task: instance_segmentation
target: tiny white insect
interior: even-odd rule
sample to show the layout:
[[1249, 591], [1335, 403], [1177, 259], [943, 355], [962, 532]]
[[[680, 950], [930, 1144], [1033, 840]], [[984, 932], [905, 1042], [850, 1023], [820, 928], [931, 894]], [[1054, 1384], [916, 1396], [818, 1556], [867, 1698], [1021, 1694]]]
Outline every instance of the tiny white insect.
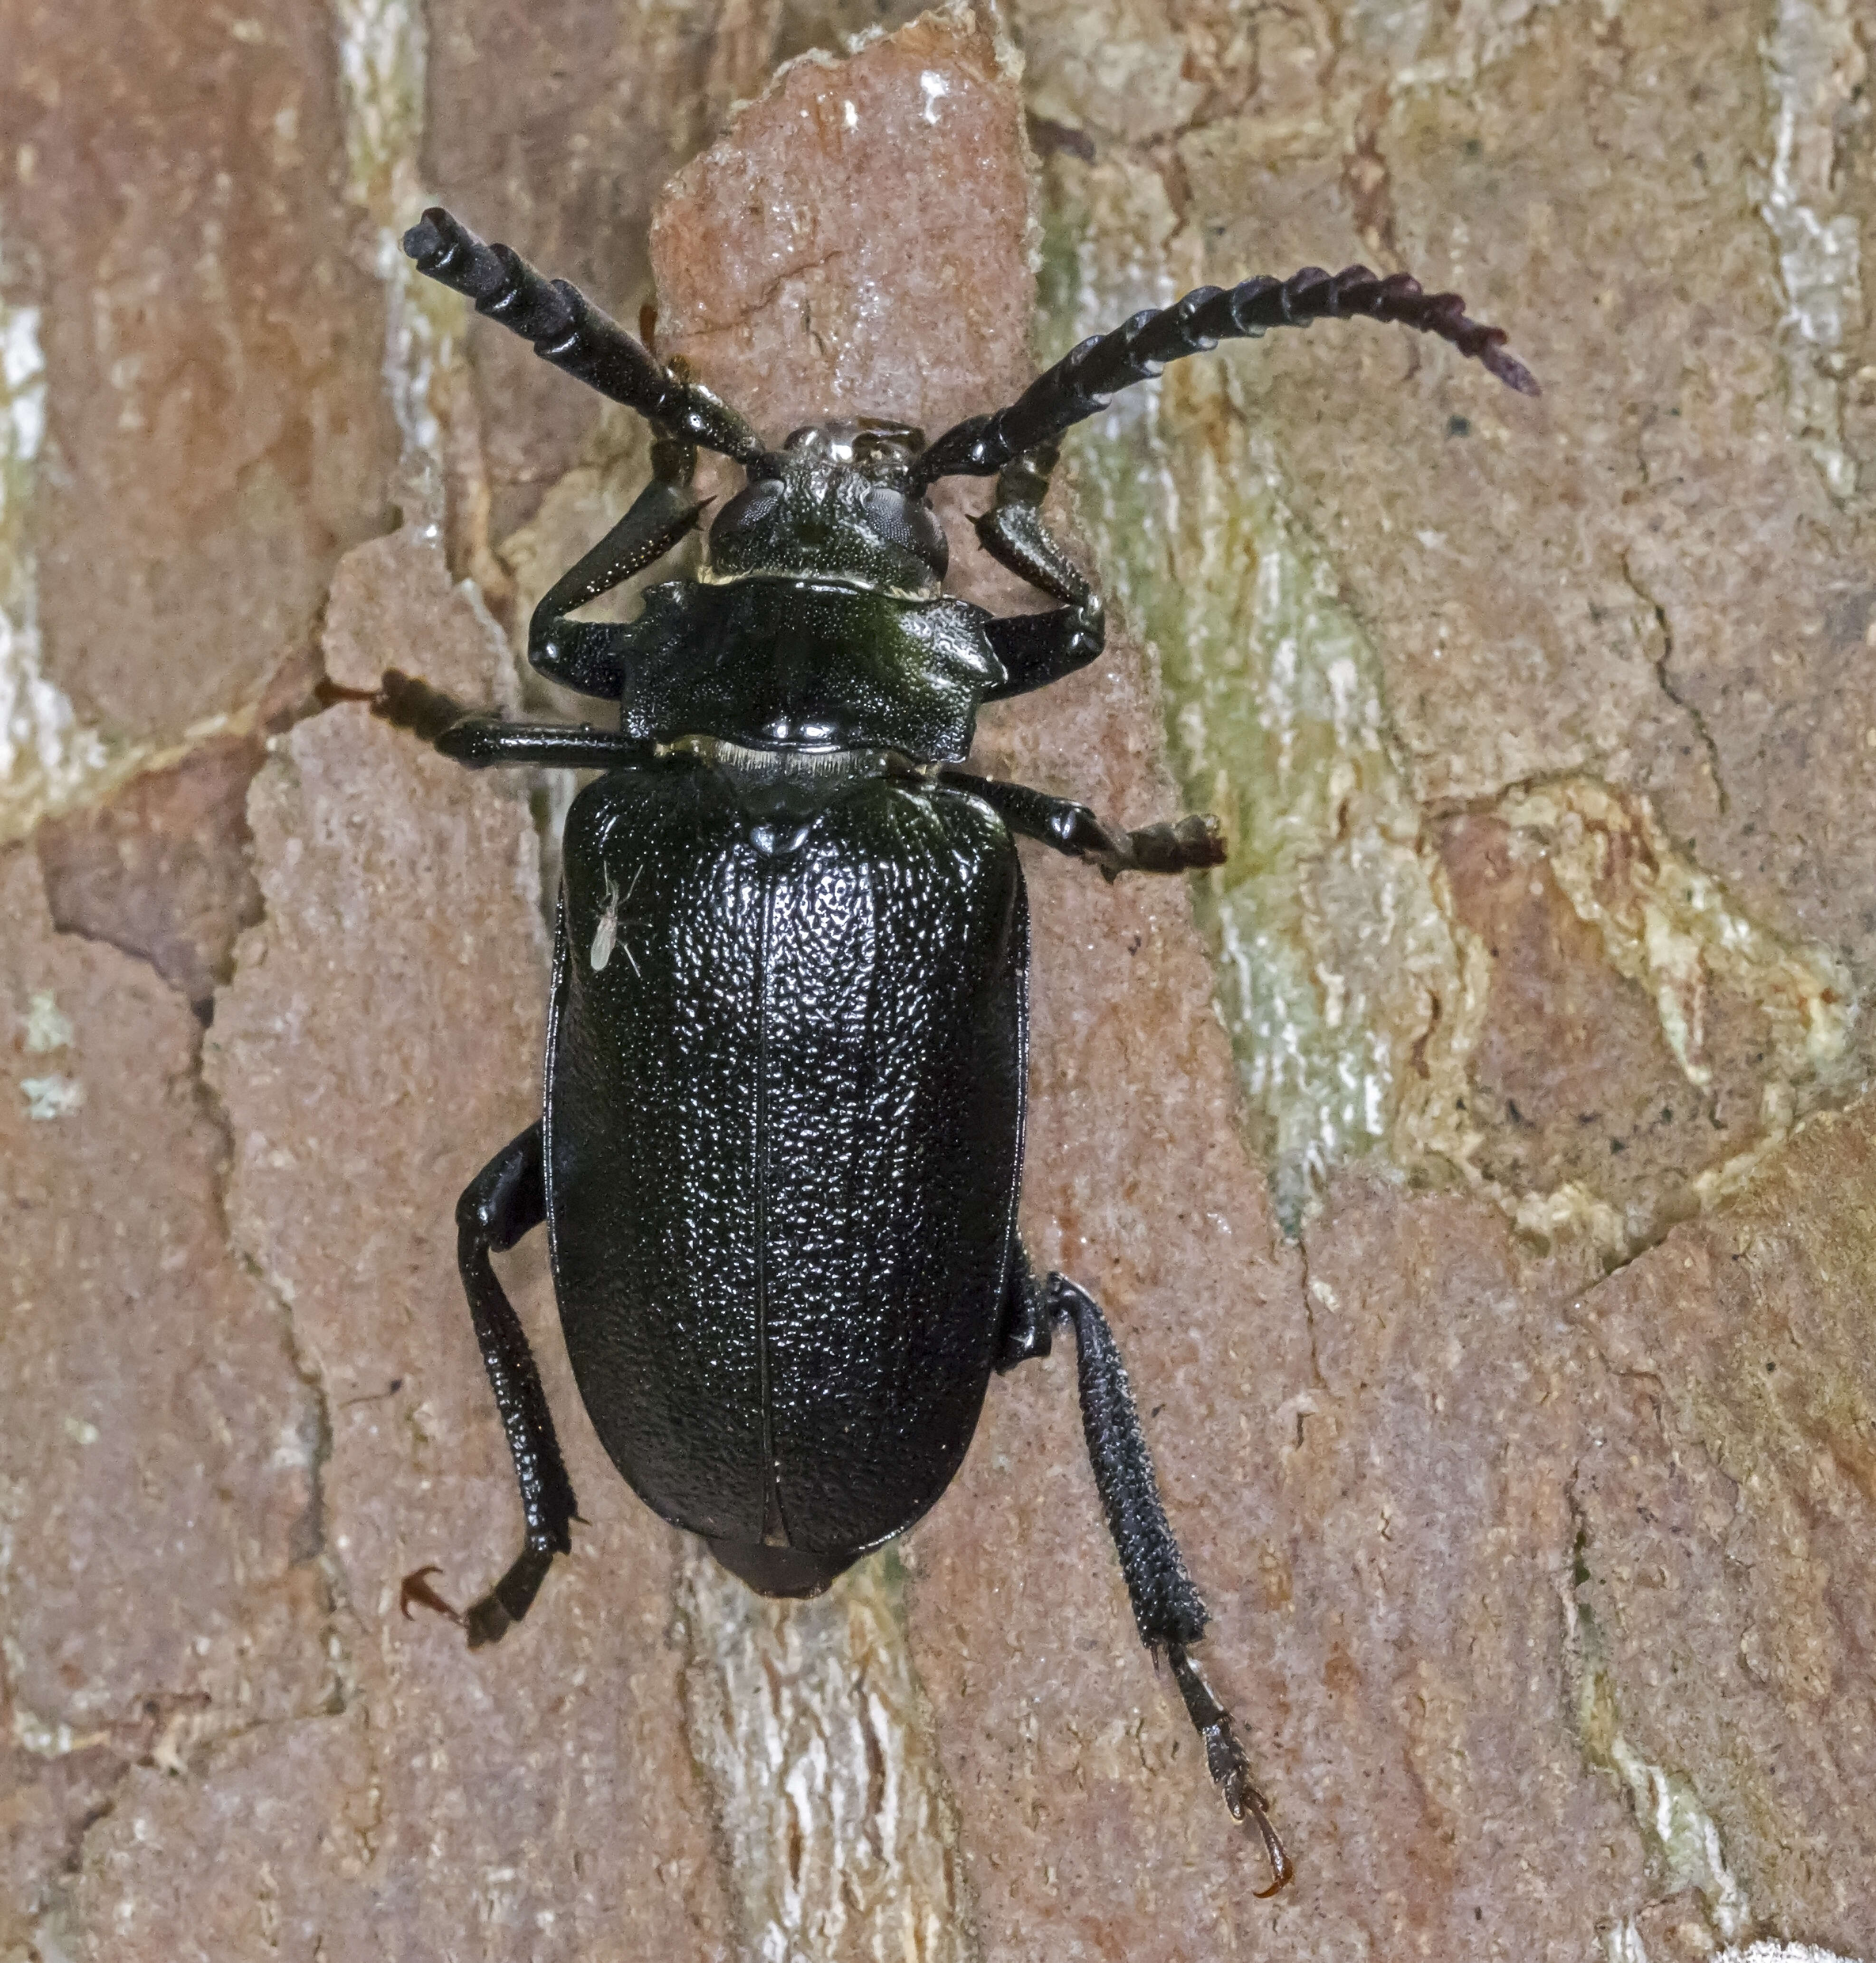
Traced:
[[590, 965], [595, 973], [601, 972], [607, 966], [616, 946], [623, 953], [636, 978], [642, 974], [628, 943], [620, 931], [620, 908], [630, 900], [642, 871], [642, 862], [635, 869], [623, 896], [616, 888], [609, 867], [606, 872], [606, 903], [598, 922], [590, 951]]

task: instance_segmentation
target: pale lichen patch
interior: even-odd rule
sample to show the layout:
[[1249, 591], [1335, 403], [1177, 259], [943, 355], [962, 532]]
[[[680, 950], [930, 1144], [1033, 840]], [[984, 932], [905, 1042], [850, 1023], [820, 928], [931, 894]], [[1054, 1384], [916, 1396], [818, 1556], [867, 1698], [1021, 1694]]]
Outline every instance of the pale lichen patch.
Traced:
[[74, 1028], [69, 1017], [59, 1009], [55, 994], [50, 991], [35, 991], [31, 994], [24, 1020], [24, 1046], [28, 1053], [44, 1054], [72, 1046], [75, 1038]]
[[46, 424], [46, 367], [40, 340], [40, 309], [11, 296], [21, 273], [0, 254], [0, 841], [25, 835], [44, 815], [66, 809], [135, 769], [140, 758], [127, 751], [113, 755], [96, 732], [80, 724], [71, 700], [44, 673], [39, 620], [34, 505]]
[[[1573, 1715], [1578, 1739], [1588, 1763], [1616, 1778], [1667, 1880], [1664, 1894], [1688, 1888], [1698, 1892], [1714, 1933], [1726, 1941], [1734, 1941], [1749, 1929], [1753, 1916], [1744, 1886], [1729, 1863], [1718, 1827], [1686, 1775], [1648, 1760], [1621, 1730], [1614, 1680], [1602, 1654], [1601, 1638], [1593, 1614], [1573, 1587], [1564, 1592], [1566, 1658], [1574, 1693]], [[1646, 1951], [1631, 1924], [1628, 1949], [1605, 1948], [1622, 1962]]]
[[110, 1740], [109, 1729], [79, 1731], [65, 1721], [45, 1718], [15, 1698], [10, 1700], [10, 1730], [12, 1743], [21, 1750], [41, 1759], [57, 1759], [91, 1749]]
[[767, 1963], [811, 1963], [827, 1957], [920, 1958], [923, 1963], [973, 1963], [980, 1953], [961, 1877], [956, 1814], [905, 1642], [899, 1563], [891, 1552], [868, 1558], [814, 1601], [784, 1603], [759, 1599], [693, 1542], [685, 1557], [677, 1600], [690, 1651], [685, 1700], [692, 1748], [709, 1781], [749, 1952]]
[[1757, 1941], [1742, 1949], [1730, 1948], [1715, 1957], [1714, 1963], [1857, 1963], [1857, 1960], [1809, 1944], [1772, 1941]]
[[1845, 501], [1858, 489], [1858, 469], [1843, 442], [1841, 352], [1846, 338], [1861, 322], [1860, 233], [1854, 216], [1836, 210], [1836, 126], [1861, 92], [1867, 65], [1848, 0], [1778, 0], [1773, 24], [1761, 50], [1772, 127], [1759, 210], [1775, 241], [1788, 310], [1782, 328], [1787, 375], [1788, 428], [1815, 462], [1833, 497]]
[[1842, 962], [1821, 945], [1791, 946], [1753, 921], [1728, 896], [1721, 882], [1701, 869], [1663, 835], [1646, 798], [1625, 798], [1590, 778], [1569, 778], [1506, 795], [1497, 813], [1539, 850], [1580, 918], [1598, 928], [1610, 965], [1650, 991], [1665, 1036], [1689, 1082], [1702, 1086], [1711, 1079], [1706, 1026], [1708, 998], [1716, 985], [1729, 985], [1758, 1004], [1769, 1026], [1772, 1080], [1791, 1084], [1830, 1071], [1847, 1055], [1854, 1014], [1852, 982]]
[[28, 1119], [46, 1122], [73, 1116], [83, 1108], [85, 1100], [85, 1086], [80, 1081], [59, 1074], [21, 1079], [18, 1088], [26, 1101]]
[[1633, 1917], [1628, 1917], [1602, 1933], [1605, 1963], [1650, 1963], [1646, 1945]]
[[410, 0], [334, 0], [340, 72], [345, 106], [348, 196], [367, 213], [373, 228], [373, 267], [386, 292], [386, 324], [383, 371], [389, 402], [402, 437], [401, 492], [407, 520], [440, 520], [443, 511], [446, 415], [466, 317], [466, 303], [449, 290], [422, 277], [401, 250], [401, 234], [427, 202], [417, 168], [424, 123], [427, 32], [423, 11]]

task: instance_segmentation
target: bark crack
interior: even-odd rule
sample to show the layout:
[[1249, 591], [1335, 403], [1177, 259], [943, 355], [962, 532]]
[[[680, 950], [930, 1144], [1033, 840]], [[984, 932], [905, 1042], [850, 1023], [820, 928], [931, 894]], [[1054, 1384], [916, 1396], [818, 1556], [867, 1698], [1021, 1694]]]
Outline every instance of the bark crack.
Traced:
[[1689, 719], [1704, 749], [1721, 816], [1729, 815], [1730, 801], [1721, 769], [1719, 748], [1703, 713], [1696, 703], [1679, 691], [1672, 680], [1671, 667], [1675, 647], [1673, 631], [1666, 606], [1648, 591], [1634, 572], [1630, 554], [1625, 551], [1619, 562], [1625, 583], [1653, 614], [1660, 634], [1660, 649], [1651, 663], [1660, 691]]

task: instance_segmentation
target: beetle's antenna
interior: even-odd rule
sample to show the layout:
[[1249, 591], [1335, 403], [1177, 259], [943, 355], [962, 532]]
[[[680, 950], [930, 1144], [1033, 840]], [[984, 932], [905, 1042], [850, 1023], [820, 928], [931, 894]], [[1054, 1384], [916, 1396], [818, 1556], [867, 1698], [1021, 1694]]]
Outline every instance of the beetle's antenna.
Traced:
[[658, 360], [569, 282], [546, 278], [507, 245], [482, 242], [444, 208], [432, 207], [403, 235], [402, 249], [424, 274], [469, 298], [480, 312], [531, 341], [537, 354], [612, 400], [636, 411], [674, 437], [749, 464], [765, 454], [765, 447], [748, 422], [709, 389]]
[[1269, 277], [1254, 277], [1232, 289], [1200, 288], [1165, 309], [1143, 311], [1110, 333], [1087, 339], [1038, 377], [1013, 405], [958, 424], [937, 437], [911, 465], [914, 483], [920, 488], [944, 476], [994, 476], [1016, 458], [1055, 442], [1073, 424], [1101, 411], [1114, 392], [1157, 376], [1164, 362], [1212, 349], [1221, 338], [1260, 336], [1273, 327], [1308, 325], [1315, 319], [1362, 317], [1407, 327], [1445, 339], [1521, 394], [1540, 393], [1533, 376], [1505, 348], [1506, 331], [1469, 319], [1461, 296], [1451, 293], [1427, 294], [1410, 274], [1380, 275], [1356, 265], [1333, 275], [1319, 267], [1305, 267], [1282, 283]]

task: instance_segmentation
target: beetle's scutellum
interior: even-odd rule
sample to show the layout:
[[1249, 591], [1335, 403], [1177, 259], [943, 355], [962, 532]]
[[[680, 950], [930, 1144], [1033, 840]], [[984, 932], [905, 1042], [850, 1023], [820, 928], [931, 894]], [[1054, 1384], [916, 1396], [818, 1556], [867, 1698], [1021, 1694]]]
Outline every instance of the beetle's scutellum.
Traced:
[[[1036, 1274], [1016, 1233], [1025, 1110], [1028, 927], [1015, 834], [1119, 873], [1172, 873], [1221, 863], [1225, 842], [1209, 816], [1119, 832], [1079, 805], [962, 771], [979, 703], [1042, 687], [1093, 660], [1104, 643], [1102, 603], [1039, 514], [1061, 434], [1164, 362], [1277, 326], [1357, 315], [1435, 333], [1527, 393], [1532, 378], [1457, 298], [1356, 267], [1202, 290], [1080, 345], [1008, 406], [926, 440], [901, 424], [825, 422], [771, 450], [739, 414], [559, 283], [433, 209], [403, 242], [420, 267], [530, 341], [544, 358], [652, 422], [654, 480], [621, 520], [545, 597], [532, 619], [530, 660], [555, 682], [620, 705], [618, 729], [514, 724], [475, 712], [393, 671], [375, 706], [464, 764], [538, 764], [599, 768], [567, 817], [543, 1118], [498, 1152], [459, 1202], [460, 1271], [518, 1473], [527, 1533], [522, 1555], [465, 1618], [472, 1644], [492, 1641], [527, 1613], [555, 1553], [567, 1552], [575, 1505], [531, 1354], [488, 1258], [546, 1221], [560, 1313], [576, 1379], [601, 1440], [635, 1491], [760, 1592], [805, 1596], [919, 1518], [957, 1471], [993, 1372], [1048, 1352], [1055, 1327], [1074, 1324], [1086, 1440], [1141, 1637], [1165, 1654], [1231, 1811], [1260, 1828], [1279, 1888], [1292, 1872], [1225, 1712], [1189, 1660], [1207, 1616], [1166, 1519], [1125, 1371], [1100, 1306], [1066, 1276]], [[997, 477], [994, 506], [975, 524], [983, 549], [1058, 603], [1055, 610], [1000, 620], [943, 592], [948, 542], [925, 494], [947, 475]], [[703, 516], [691, 484], [699, 445], [743, 466], [748, 482], [713, 517], [701, 576], [651, 588], [639, 617], [622, 626], [568, 617], [673, 548]]]

